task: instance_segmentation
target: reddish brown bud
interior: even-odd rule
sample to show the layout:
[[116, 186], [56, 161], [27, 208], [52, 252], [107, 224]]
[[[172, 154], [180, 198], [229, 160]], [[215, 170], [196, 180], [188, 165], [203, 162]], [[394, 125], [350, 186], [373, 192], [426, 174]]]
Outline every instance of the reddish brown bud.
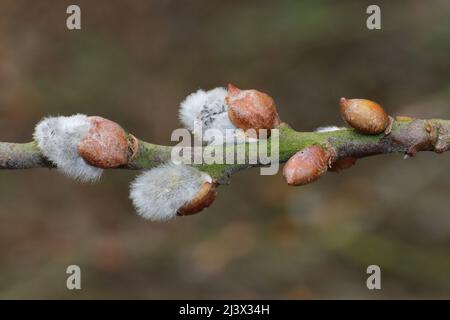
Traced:
[[127, 135], [123, 128], [116, 123], [107, 119], [96, 116], [90, 117], [91, 127], [86, 137], [81, 142], [78, 147], [78, 154], [88, 163], [96, 167], [103, 168], [114, 168], [128, 163], [128, 142]]
[[208, 207], [214, 202], [216, 195], [216, 185], [213, 183], [205, 182], [197, 193], [192, 200], [187, 203], [183, 206], [177, 211], [177, 215], [181, 216], [186, 215], [190, 215], [198, 213], [204, 209]]
[[352, 157], [348, 157], [346, 158], [340, 159], [332, 163], [330, 168], [327, 170], [334, 172], [339, 172], [343, 170], [347, 169], [355, 165], [357, 161], [357, 158]]
[[340, 110], [342, 118], [352, 127], [365, 134], [379, 134], [385, 131], [389, 124], [390, 120], [387, 114], [380, 105], [372, 101], [363, 99], [352, 99], [340, 98]]
[[268, 129], [268, 136], [270, 133], [270, 129], [272, 129], [279, 124], [279, 118], [276, 109], [275, 101], [267, 94], [254, 90], [241, 90], [229, 83], [228, 88], [228, 94], [225, 99], [228, 106], [228, 115], [231, 121], [236, 127], [244, 130], [255, 129], [259, 135], [259, 129]]
[[294, 186], [303, 185], [313, 182], [320, 178], [327, 170], [332, 157], [330, 152], [319, 145], [313, 145], [298, 152], [289, 159], [283, 169], [283, 175], [287, 183]]

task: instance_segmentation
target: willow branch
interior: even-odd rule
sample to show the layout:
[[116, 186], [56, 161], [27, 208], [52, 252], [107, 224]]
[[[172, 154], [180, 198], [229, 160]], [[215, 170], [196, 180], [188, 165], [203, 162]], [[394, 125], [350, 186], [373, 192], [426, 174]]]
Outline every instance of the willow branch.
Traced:
[[[430, 151], [441, 153], [450, 150], [450, 120], [433, 119], [429, 120], [413, 119], [403, 120], [397, 119], [393, 124], [390, 134], [370, 135], [361, 134], [353, 129], [348, 129], [329, 132], [297, 132], [284, 123], [278, 126], [279, 132], [279, 163], [284, 162], [297, 152], [309, 146], [318, 144], [328, 148], [332, 148], [336, 155], [335, 160], [343, 159], [348, 157], [359, 158], [383, 154], [400, 153], [412, 156], [421, 151]], [[0, 169], [55, 168], [53, 164], [43, 156], [35, 142], [23, 143], [12, 143], [0, 142]], [[135, 138], [129, 134], [130, 157], [127, 164], [120, 167], [120, 169], [146, 169], [155, 167], [170, 160], [172, 147], [153, 144]], [[263, 163], [249, 164], [202, 164], [194, 165], [208, 173], [220, 183], [225, 183], [230, 175], [237, 171], [251, 167], [263, 166]], [[270, 150], [271, 138], [261, 142]], [[235, 149], [235, 145], [226, 145], [224, 153], [231, 148]], [[247, 143], [246, 147], [247, 151], [249, 147]]]

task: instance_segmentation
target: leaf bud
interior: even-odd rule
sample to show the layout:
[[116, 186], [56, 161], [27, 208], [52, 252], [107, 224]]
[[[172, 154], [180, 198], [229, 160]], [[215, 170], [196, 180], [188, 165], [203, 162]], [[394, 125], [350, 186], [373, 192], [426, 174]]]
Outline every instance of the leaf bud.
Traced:
[[236, 127], [244, 130], [255, 129], [259, 135], [259, 129], [265, 129], [269, 131], [274, 128], [280, 123], [274, 100], [268, 95], [256, 90], [243, 90], [239, 89], [230, 83], [228, 86], [228, 93], [225, 99], [228, 106], [228, 115], [230, 120]]
[[382, 107], [375, 102], [364, 99], [352, 99], [340, 98], [340, 112], [344, 121], [357, 130], [362, 133], [375, 135], [384, 132], [388, 127], [390, 123], [389, 117]]
[[327, 172], [329, 165], [332, 159], [332, 155], [333, 154], [319, 145], [312, 145], [298, 152], [289, 159], [285, 165], [283, 171], [283, 176], [288, 184], [295, 186], [308, 184], [317, 180], [325, 173]]

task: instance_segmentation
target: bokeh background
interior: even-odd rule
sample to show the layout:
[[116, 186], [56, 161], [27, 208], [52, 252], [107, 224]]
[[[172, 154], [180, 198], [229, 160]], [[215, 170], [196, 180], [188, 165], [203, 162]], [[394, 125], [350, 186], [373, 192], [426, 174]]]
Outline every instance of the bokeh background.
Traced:
[[[260, 176], [257, 168], [234, 175], [231, 186], [221, 187], [215, 204], [201, 214], [167, 223], [149, 223], [136, 215], [128, 198], [128, 185], [137, 173], [121, 170], [106, 172], [99, 184], [83, 185], [47, 169], [0, 172], [0, 298], [287, 298], [291, 299], [360, 298], [450, 298], [450, 155], [421, 154], [405, 162], [400, 155], [372, 157], [359, 162], [351, 171], [328, 175], [314, 184], [298, 188], [288, 187], [280, 176]], [[232, 83], [244, 88], [256, 88], [271, 94], [277, 102], [281, 117], [299, 130], [311, 130], [320, 125], [341, 124], [336, 103], [341, 96], [369, 98], [381, 103], [391, 114], [450, 119], [450, 1], [209, 1], [105, 1], [43, 1], [2, 0], [0, 4], [0, 141], [29, 142], [35, 123], [44, 115], [70, 115], [78, 112], [111, 118], [144, 140], [169, 145], [171, 131], [179, 127], [176, 108], [186, 95], [200, 88], [207, 89]], [[66, 6], [77, 3], [82, 9], [82, 31], [66, 30]], [[76, 264], [82, 268], [82, 291], [66, 290], [66, 266]], [[366, 268], [373, 263], [382, 268], [382, 291], [369, 291], [366, 287]], [[366, 27], [367, 5], [379, 4], [382, 11], [382, 31], [369, 31]]]

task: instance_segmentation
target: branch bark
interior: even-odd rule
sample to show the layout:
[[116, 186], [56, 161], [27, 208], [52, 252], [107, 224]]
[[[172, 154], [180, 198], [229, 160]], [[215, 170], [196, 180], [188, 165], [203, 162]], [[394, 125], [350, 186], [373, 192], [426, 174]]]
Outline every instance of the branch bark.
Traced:
[[[319, 144], [334, 151], [335, 155], [334, 161], [350, 157], [360, 158], [382, 154], [403, 153], [412, 156], [421, 151], [431, 151], [442, 153], [450, 149], [450, 120], [433, 119], [429, 120], [399, 118], [393, 123], [392, 130], [389, 134], [373, 135], [360, 134], [353, 129], [348, 129], [329, 132], [297, 132], [284, 123], [277, 126], [280, 131], [279, 140], [279, 162], [285, 162], [293, 155], [304, 148], [315, 144]], [[35, 142], [23, 143], [12, 143], [0, 142], [0, 169], [11, 169], [54, 168], [53, 164], [42, 155]], [[130, 134], [129, 147], [133, 152], [127, 164], [119, 169], [146, 169], [155, 167], [170, 160], [172, 147], [153, 144], [136, 139]], [[195, 166], [208, 173], [219, 183], [226, 183], [233, 172], [252, 167], [262, 166], [264, 164], [207, 164], [203, 163]], [[267, 141], [263, 141], [270, 151], [270, 137]], [[226, 145], [224, 154], [228, 148], [234, 148], [234, 145]], [[248, 143], [245, 150], [248, 151]]]

